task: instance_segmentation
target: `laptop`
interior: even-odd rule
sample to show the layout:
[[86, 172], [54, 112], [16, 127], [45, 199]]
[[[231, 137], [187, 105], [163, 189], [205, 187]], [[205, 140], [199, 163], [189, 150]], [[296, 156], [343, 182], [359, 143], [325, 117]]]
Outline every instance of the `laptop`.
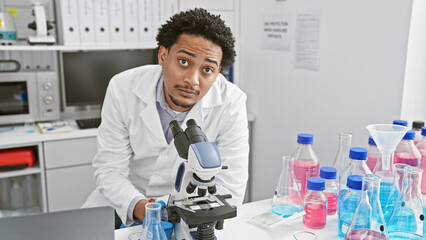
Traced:
[[110, 207], [98, 207], [94, 208], [87, 208], [45, 213], [15, 217], [0, 218], [0, 239], [11, 240], [21, 240], [25, 239], [38, 240], [108, 240], [114, 240], [114, 210]]

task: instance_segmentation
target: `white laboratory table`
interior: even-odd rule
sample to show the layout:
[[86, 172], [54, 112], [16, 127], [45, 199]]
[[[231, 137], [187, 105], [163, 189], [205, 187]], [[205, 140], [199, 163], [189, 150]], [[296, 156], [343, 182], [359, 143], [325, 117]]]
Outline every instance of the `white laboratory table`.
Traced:
[[[245, 239], [257, 239], [268, 240], [266, 239], [294, 240], [292, 233], [302, 230], [306, 230], [314, 233], [318, 236], [318, 240], [331, 240], [338, 239], [337, 232], [337, 215], [328, 216], [326, 227], [322, 229], [310, 229], [304, 226], [301, 218], [277, 227], [271, 230], [265, 230], [249, 223], [248, 222], [252, 217], [268, 211], [270, 207], [270, 199], [263, 200], [244, 204], [237, 210], [237, 217], [232, 219], [225, 220], [224, 229], [220, 231], [215, 231], [218, 240]], [[115, 233], [115, 240], [127, 240], [129, 234], [142, 230], [141, 226], [127, 228], [116, 230]]]

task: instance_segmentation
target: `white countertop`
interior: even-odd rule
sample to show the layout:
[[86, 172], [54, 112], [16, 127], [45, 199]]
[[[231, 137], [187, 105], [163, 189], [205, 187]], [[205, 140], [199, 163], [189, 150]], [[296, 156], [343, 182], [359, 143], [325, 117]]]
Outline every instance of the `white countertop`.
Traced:
[[[304, 230], [312, 232], [317, 235], [319, 240], [329, 240], [338, 239], [337, 232], [337, 214], [328, 217], [326, 227], [322, 229], [310, 229], [304, 226], [302, 222], [302, 217], [286, 224], [277, 227], [271, 230], [265, 230], [249, 223], [248, 222], [252, 217], [260, 214], [269, 211], [271, 200], [267, 199], [250, 203], [244, 204], [237, 210], [237, 217], [232, 219], [225, 220], [224, 229], [219, 231], [215, 230], [215, 233], [218, 240], [245, 239], [257, 239], [268, 240], [266, 239], [294, 240], [293, 233], [297, 231]], [[115, 231], [115, 240], [127, 240], [129, 234], [142, 230], [142, 226], [129, 227], [131, 228], [120, 229]]]

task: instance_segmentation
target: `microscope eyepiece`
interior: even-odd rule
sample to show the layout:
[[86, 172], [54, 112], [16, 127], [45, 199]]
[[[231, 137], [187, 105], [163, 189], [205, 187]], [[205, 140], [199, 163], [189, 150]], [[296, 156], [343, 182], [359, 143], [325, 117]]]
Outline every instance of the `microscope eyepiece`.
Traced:
[[172, 134], [174, 137], [179, 133], [183, 133], [183, 129], [180, 126], [178, 121], [176, 120], [174, 120], [169, 123], [169, 126], [172, 132]]

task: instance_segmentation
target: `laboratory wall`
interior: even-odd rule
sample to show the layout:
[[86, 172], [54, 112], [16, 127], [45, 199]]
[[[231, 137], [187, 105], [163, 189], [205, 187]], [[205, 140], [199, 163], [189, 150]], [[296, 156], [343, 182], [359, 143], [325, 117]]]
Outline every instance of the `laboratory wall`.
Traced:
[[424, 14], [426, 10], [426, 1], [420, 0], [414, 0], [413, 5], [408, 44], [405, 76], [402, 109], [402, 118], [403, 118], [409, 121], [418, 120], [426, 121], [426, 53], [426, 15]]
[[[297, 147], [297, 133], [312, 133], [314, 137], [314, 149], [319, 157], [321, 166], [331, 166], [338, 148], [338, 133], [349, 132], [353, 134], [352, 146], [367, 147], [368, 134], [365, 125], [376, 123], [389, 123], [401, 117], [401, 112], [408, 37], [412, 6], [412, 1], [408, 0], [348, 0], [344, 1], [334, 0], [242, 0], [241, 5], [240, 47], [241, 71], [240, 87], [248, 94], [248, 109], [255, 117], [251, 134], [252, 140], [250, 174], [250, 201], [272, 197], [281, 169], [281, 156], [291, 155]], [[296, 40], [296, 16], [303, 11], [319, 13], [319, 66], [317, 70], [295, 68], [294, 64]], [[289, 50], [266, 49], [263, 40], [264, 18], [273, 14], [290, 16], [289, 31], [291, 39]]]

